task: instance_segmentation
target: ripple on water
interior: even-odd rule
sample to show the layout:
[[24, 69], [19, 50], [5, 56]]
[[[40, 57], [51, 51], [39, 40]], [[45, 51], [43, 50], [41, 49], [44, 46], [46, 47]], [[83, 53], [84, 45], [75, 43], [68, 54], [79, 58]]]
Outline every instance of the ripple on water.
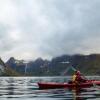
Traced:
[[[47, 77], [49, 78], [43, 77], [0, 77], [0, 100], [9, 100], [7, 99], [12, 100], [74, 100], [72, 99], [77, 100], [83, 99], [88, 100], [92, 100], [90, 99], [95, 100], [100, 99], [100, 89], [94, 87], [85, 89], [80, 91], [77, 93], [78, 92], [74, 90], [64, 89], [55, 89], [39, 90], [38, 87], [37, 82], [44, 81], [46, 82], [51, 81], [55, 82], [55, 81], [59, 82], [63, 82], [68, 81], [65, 79], [67, 79], [66, 77]], [[68, 80], [69, 78], [68, 76], [68, 78]]]

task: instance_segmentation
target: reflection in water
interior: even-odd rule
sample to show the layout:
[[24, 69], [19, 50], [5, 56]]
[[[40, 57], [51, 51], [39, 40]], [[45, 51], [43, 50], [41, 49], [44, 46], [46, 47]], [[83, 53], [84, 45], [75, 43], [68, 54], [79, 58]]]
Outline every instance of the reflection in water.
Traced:
[[[98, 99], [96, 98], [100, 98], [100, 94], [100, 90], [96, 89], [98, 88], [88, 88], [82, 89], [78, 88], [80, 89], [72, 89], [73, 95], [74, 100], [89, 100], [93, 99], [97, 100]], [[98, 95], [99, 95], [98, 97], [96, 95]], [[98, 92], [96, 91], [98, 90]], [[96, 94], [95, 96], [95, 92]]]
[[75, 88], [77, 89], [72, 89], [73, 95], [74, 100], [86, 100], [86, 97], [84, 98], [81, 93], [83, 92], [87, 92], [85, 91], [87, 90], [83, 89], [78, 88], [80, 89]]
[[40, 77], [32, 77], [34, 78], [30, 77], [1, 77], [0, 80], [0, 100], [92, 100], [90, 99], [95, 100], [97, 100], [98, 97], [98, 100], [100, 99], [100, 89], [96, 88], [92, 87], [94, 88], [88, 88], [82, 89], [78, 88], [70, 89], [70, 90], [66, 88], [67, 89], [53, 89], [39, 90], [37, 84], [35, 83], [42, 81], [52, 81], [63, 82], [67, 81], [66, 78], [62, 77], [51, 77], [53, 78], [49, 77], [47, 78], [43, 77], [39, 78]]

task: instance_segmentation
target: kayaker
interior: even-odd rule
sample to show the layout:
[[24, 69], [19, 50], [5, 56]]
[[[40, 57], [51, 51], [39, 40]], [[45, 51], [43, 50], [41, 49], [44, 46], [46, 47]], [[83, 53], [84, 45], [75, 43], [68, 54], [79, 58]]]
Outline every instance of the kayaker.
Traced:
[[87, 81], [80, 72], [81, 71], [75, 71], [75, 73], [72, 77], [72, 78], [73, 83], [77, 83], [76, 84], [83, 82], [86, 82]]

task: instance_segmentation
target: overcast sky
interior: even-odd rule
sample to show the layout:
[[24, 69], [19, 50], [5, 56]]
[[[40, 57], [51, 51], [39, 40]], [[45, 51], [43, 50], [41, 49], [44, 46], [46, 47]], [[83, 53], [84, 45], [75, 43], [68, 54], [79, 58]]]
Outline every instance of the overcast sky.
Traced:
[[74, 54], [78, 53], [85, 54], [96, 53], [100, 53], [100, 0], [0, 0], [0, 55], [3, 60], [6, 60], [13, 56], [14, 57], [18, 59], [35, 59], [39, 57], [46, 58], [50, 58], [64, 54]]

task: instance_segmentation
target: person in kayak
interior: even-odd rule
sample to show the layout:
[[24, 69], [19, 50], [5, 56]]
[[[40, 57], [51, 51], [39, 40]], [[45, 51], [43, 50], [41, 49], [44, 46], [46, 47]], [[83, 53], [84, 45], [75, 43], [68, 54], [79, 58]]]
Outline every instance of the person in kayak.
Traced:
[[74, 83], [78, 84], [79, 83], [86, 82], [87, 80], [87, 79], [83, 77], [83, 75], [79, 72], [81, 71], [75, 71], [75, 73], [72, 77], [73, 84]]

